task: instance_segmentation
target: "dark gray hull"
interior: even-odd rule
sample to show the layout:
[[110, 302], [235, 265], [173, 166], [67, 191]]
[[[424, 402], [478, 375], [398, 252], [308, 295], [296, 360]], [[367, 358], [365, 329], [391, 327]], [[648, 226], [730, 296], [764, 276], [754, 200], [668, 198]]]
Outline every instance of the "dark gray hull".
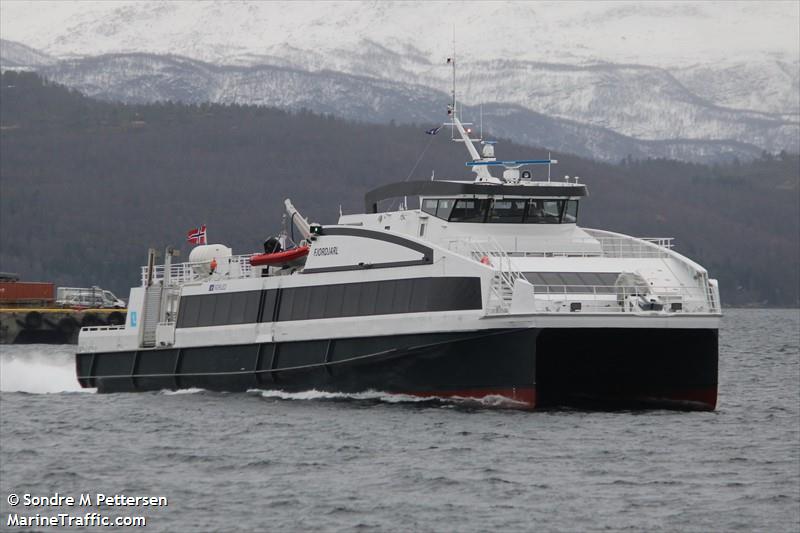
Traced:
[[311, 390], [351, 393], [373, 390], [421, 396], [479, 398], [499, 395], [522, 407], [576, 406], [585, 407], [667, 407], [695, 409], [715, 409], [717, 393], [717, 330], [710, 329], [588, 328], [584, 329], [530, 329], [421, 334], [306, 341], [78, 354], [76, 359], [78, 379], [83, 387], [96, 387], [99, 392], [124, 392], [195, 388], [234, 392], [252, 389]]

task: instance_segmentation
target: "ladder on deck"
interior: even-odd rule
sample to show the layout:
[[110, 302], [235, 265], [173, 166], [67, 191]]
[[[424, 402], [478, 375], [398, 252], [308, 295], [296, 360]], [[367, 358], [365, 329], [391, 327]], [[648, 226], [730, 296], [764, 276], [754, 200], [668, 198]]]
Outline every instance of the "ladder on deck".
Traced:
[[489, 258], [495, 271], [490, 286], [490, 295], [487, 310], [487, 314], [498, 314], [509, 313], [513, 298], [513, 293], [516, 280], [522, 277], [521, 273], [513, 267], [511, 260], [496, 240], [489, 236], [487, 240], [482, 242], [472, 241], [473, 251], [473, 257], [480, 261], [484, 257]]
[[159, 320], [161, 307], [162, 289], [161, 285], [155, 285], [147, 288], [145, 294], [145, 300], [143, 309], [144, 313], [142, 324], [142, 347], [154, 347], [156, 343], [156, 330]]

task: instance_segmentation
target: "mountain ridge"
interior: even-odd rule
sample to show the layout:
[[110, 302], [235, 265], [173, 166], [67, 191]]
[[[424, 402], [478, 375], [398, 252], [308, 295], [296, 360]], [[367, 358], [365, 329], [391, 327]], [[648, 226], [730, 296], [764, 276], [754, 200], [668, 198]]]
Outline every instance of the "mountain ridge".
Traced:
[[[446, 93], [422, 86], [326, 70], [310, 72], [290, 66], [259, 65], [246, 67], [215, 65], [176, 55], [166, 56], [139, 53], [135, 54], [107, 54], [99, 57], [65, 60], [39, 67], [38, 71], [49, 78], [100, 98], [132, 103], [162, 101], [234, 103], [252, 103], [290, 108], [306, 107], [313, 110], [337, 114], [346, 118], [371, 122], [397, 120], [405, 123], [426, 122], [439, 115], [440, 103], [448, 100]], [[520, 115], [517, 129], [497, 129], [496, 134], [519, 139], [525, 142], [609, 161], [617, 161], [625, 157], [678, 157], [689, 160], [708, 161], [734, 158], [751, 159], [760, 155], [764, 148], [738, 139], [642, 139], [624, 135], [610, 129], [565, 118], [548, 117], [546, 122], [556, 127], [552, 132], [542, 131], [534, 137], [530, 131], [537, 128], [535, 121], [547, 116], [522, 107], [488, 100], [482, 107], [487, 124], [494, 118], [512, 113]], [[753, 113], [749, 119], [738, 116], [739, 121], [749, 120], [761, 139], [785, 136], [785, 128], [794, 129], [796, 125]], [[481, 107], [463, 106], [466, 111], [477, 117]], [[593, 152], [587, 151], [589, 145], [614, 147]], [[577, 66], [559, 65], [555, 67], [576, 72]], [[599, 65], [587, 70], [598, 70]], [[552, 141], [561, 137], [563, 142]]]

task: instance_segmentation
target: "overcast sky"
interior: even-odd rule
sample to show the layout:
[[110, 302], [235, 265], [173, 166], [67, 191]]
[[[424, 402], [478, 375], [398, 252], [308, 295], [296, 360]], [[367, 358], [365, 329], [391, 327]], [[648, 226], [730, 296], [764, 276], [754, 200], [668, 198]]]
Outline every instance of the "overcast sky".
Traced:
[[800, 2], [655, 2], [329, 2], [161, 2], [121, 1], [81, 2], [61, 0], [57, 2], [1, 0], [0, 31], [2, 38], [20, 42], [59, 56], [138, 51], [181, 54], [200, 59], [215, 60], [281, 52], [282, 47], [320, 51], [355, 48], [364, 38], [398, 51], [414, 51], [433, 58], [449, 47], [453, 24], [457, 28], [460, 49], [478, 59], [591, 60], [667, 65], [710, 60], [728, 60], [753, 54], [776, 53], [793, 58], [800, 56]]

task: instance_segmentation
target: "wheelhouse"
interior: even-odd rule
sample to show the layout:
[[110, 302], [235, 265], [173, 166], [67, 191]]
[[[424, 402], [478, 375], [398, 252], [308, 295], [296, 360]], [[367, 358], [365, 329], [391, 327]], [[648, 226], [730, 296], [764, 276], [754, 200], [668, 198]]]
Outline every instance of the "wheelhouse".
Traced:
[[577, 222], [578, 210], [578, 199], [486, 197], [487, 198], [422, 198], [421, 211], [450, 222], [528, 224], [573, 224]]
[[573, 224], [577, 223], [579, 199], [587, 194], [585, 186], [577, 183], [525, 182], [518, 184], [489, 184], [446, 181], [408, 182], [391, 184], [369, 192], [365, 198], [367, 212], [377, 213], [379, 201], [400, 197], [420, 197], [420, 211], [449, 222], [519, 224]]

